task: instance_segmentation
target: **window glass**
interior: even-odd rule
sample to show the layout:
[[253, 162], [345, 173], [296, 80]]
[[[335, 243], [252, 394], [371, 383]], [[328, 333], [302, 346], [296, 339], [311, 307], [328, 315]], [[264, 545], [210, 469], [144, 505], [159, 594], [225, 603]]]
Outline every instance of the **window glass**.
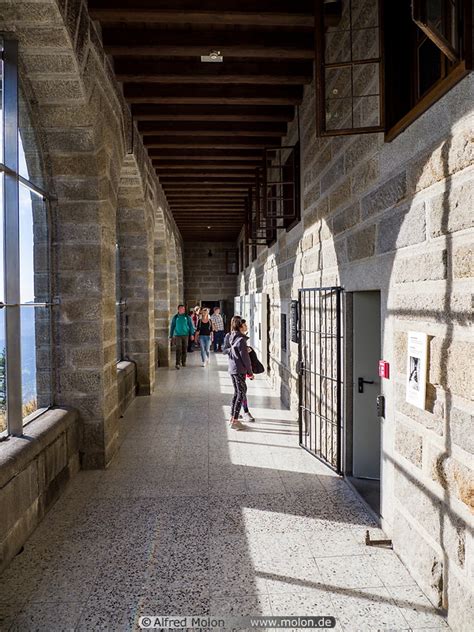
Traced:
[[51, 347], [50, 324], [50, 308], [34, 305], [49, 302], [49, 249], [47, 207], [42, 197], [20, 184], [19, 189], [20, 259], [21, 337], [21, 373], [23, 405], [23, 419], [40, 408], [50, 406], [51, 383], [51, 366], [50, 351]]
[[[6, 351], [5, 328], [5, 308], [0, 309], [0, 433], [6, 430], [6, 367]], [[4, 302], [4, 273], [3, 238], [4, 215], [3, 208], [3, 174], [0, 172], [0, 302]]]
[[19, 92], [19, 115], [18, 146], [19, 174], [24, 178], [40, 188], [44, 188], [44, 183], [43, 172], [37, 140], [28, 105], [28, 102], [24, 95], [23, 91], [20, 87]]
[[[3, 87], [3, 60], [0, 59], [0, 162], [4, 162], [3, 155], [4, 144], [3, 139], [4, 135], [3, 114], [3, 96], [4, 92]], [[0, 52], [2, 51], [3, 47], [1, 38], [0, 41]]]

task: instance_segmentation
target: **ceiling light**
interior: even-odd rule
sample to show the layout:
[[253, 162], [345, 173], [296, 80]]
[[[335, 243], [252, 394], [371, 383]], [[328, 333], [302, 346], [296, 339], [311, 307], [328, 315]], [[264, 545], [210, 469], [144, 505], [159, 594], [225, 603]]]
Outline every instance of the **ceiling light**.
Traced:
[[223, 62], [223, 56], [221, 55], [221, 51], [215, 49], [210, 51], [208, 55], [202, 55], [201, 57], [201, 61], [204, 62], [216, 63], [217, 62]]
[[209, 226], [206, 227], [210, 230], [211, 228], [210, 224]]

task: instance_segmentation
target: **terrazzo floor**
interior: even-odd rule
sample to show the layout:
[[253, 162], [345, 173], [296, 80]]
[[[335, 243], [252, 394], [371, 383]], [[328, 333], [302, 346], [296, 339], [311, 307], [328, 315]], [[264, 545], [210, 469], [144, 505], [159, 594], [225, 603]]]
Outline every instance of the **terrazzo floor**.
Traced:
[[331, 615], [337, 618], [337, 630], [352, 632], [360, 630], [448, 630], [445, 620], [439, 616], [393, 551], [368, 548], [364, 543], [366, 527], [379, 534], [368, 511], [344, 482], [298, 446], [297, 427], [263, 377], [249, 386], [249, 401], [257, 422], [241, 432], [231, 431], [226, 423], [232, 389], [224, 356], [212, 354], [210, 367], [202, 368], [197, 353], [193, 353], [185, 370], [160, 369], [157, 376], [158, 388], [152, 397], [136, 399], [122, 421], [121, 449], [107, 471], [80, 472], [0, 579], [0, 629], [14, 631], [137, 631], [139, 615], [226, 615]]

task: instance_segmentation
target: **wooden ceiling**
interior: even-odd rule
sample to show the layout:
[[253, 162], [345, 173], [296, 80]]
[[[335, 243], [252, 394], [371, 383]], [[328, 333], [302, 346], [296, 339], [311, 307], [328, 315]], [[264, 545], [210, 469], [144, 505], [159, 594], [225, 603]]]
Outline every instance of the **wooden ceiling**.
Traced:
[[[302, 97], [304, 84], [312, 82], [314, 50], [314, 0], [134, 0], [89, 0], [89, 9], [92, 17], [100, 22], [106, 51], [113, 56], [116, 78], [123, 83], [124, 92], [163, 187], [177, 223], [185, 240], [234, 241], [245, 219], [245, 199], [264, 147], [279, 145]], [[200, 57], [219, 50], [224, 59], [222, 63], [202, 62]]]

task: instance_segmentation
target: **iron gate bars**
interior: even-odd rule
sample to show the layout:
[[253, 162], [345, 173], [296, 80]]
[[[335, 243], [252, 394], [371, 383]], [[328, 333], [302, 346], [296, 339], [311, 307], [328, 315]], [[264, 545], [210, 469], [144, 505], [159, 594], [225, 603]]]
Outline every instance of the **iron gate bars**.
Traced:
[[341, 474], [342, 418], [342, 321], [341, 302], [342, 288], [338, 287], [299, 289], [299, 438], [301, 446], [337, 472]]

